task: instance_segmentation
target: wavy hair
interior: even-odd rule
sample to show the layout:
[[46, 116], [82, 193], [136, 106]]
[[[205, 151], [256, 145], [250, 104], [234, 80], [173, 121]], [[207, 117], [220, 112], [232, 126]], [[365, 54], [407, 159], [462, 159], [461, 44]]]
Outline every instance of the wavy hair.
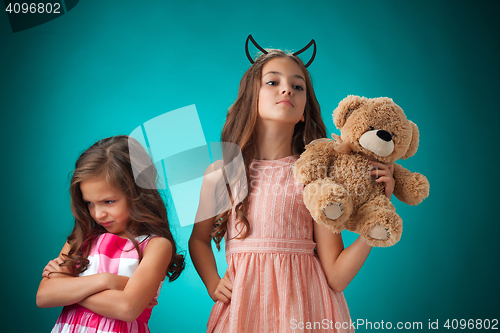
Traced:
[[[235, 102], [228, 110], [221, 136], [221, 142], [229, 142], [237, 144], [240, 148], [244, 160], [247, 182], [247, 188], [250, 190], [249, 167], [256, 154], [257, 148], [256, 127], [258, 115], [258, 102], [261, 83], [263, 66], [270, 60], [274, 58], [283, 57], [291, 59], [297, 63], [304, 74], [306, 82], [306, 103], [304, 113], [305, 122], [299, 122], [295, 126], [291, 144], [293, 153], [299, 155], [305, 150], [305, 146], [313, 140], [326, 137], [326, 127], [321, 117], [320, 107], [314, 92], [309, 73], [304, 64], [298, 57], [278, 49], [266, 49], [267, 54], [261, 54], [243, 76], [240, 82], [237, 98]], [[227, 224], [230, 213], [230, 209], [218, 215], [214, 220], [214, 228], [211, 236], [220, 251], [220, 242], [227, 232]], [[245, 216], [248, 205], [248, 196], [241, 202], [237, 203], [235, 209], [237, 216], [238, 224], [242, 223], [244, 227], [237, 238], [245, 238], [248, 234], [250, 227], [249, 223]], [[223, 191], [230, 191], [229, 186], [219, 186], [216, 190], [216, 198], [220, 198]], [[234, 154], [228, 154], [224, 152], [225, 165], [231, 160]]]
[[[100, 235], [106, 232], [105, 228], [95, 222], [91, 216], [82, 196], [80, 183], [102, 177], [111, 185], [125, 194], [130, 212], [130, 219], [125, 230], [127, 236], [132, 242], [139, 255], [140, 260], [142, 260], [142, 253], [137, 242], [134, 237], [141, 235], [156, 236], [164, 237], [171, 242], [173, 254], [165, 275], [172, 281], [178, 278], [185, 265], [183, 255], [177, 253], [177, 246], [170, 230], [165, 204], [156, 187], [157, 172], [149, 156], [142, 146], [135, 140], [127, 136], [121, 135], [103, 139], [94, 144], [78, 158], [73, 173], [70, 186], [71, 208], [75, 221], [73, 230], [66, 240], [71, 246], [63, 265], [69, 266], [76, 276], [87, 269], [89, 263], [88, 256], [92, 245]], [[132, 166], [131, 159], [132, 152], [135, 159], [139, 160], [142, 166], [147, 166], [135, 180]], [[146, 188], [136, 185], [141, 183], [151, 185]]]

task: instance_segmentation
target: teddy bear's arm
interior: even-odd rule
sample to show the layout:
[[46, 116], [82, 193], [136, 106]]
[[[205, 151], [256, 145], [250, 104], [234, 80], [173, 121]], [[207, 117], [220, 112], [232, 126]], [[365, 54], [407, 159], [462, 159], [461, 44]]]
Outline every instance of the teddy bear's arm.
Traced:
[[293, 171], [296, 179], [299, 183], [306, 184], [318, 179], [327, 177], [329, 169], [333, 161], [336, 154], [332, 140], [328, 142], [320, 142], [310, 147], [303, 152], [298, 160], [295, 162]]
[[413, 173], [405, 168], [395, 163], [393, 176], [395, 180], [395, 184], [394, 195], [401, 201], [406, 203], [410, 205], [416, 205], [423, 201], [429, 194], [429, 183], [427, 179], [424, 175], [417, 173]]

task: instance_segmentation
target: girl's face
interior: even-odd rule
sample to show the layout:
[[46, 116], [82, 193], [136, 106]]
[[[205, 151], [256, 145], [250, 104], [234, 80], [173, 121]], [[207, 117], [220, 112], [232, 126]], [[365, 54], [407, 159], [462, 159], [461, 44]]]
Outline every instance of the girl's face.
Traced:
[[262, 67], [262, 79], [259, 94], [258, 109], [259, 119], [266, 121], [278, 121], [295, 125], [302, 119], [306, 102], [306, 84], [304, 74], [297, 63], [292, 59], [285, 57], [278, 57], [270, 60]]
[[102, 226], [109, 232], [121, 237], [126, 237], [125, 228], [130, 219], [130, 212], [125, 195], [119, 190], [112, 186], [103, 178], [91, 179], [93, 180], [84, 181], [80, 183], [80, 188], [84, 202], [86, 203], [90, 214], [94, 221]]

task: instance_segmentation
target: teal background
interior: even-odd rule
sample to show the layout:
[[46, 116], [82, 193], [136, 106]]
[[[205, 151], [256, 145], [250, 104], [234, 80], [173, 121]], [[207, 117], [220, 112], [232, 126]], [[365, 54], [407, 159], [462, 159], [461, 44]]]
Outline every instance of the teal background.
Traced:
[[[318, 46], [317, 60], [309, 67], [328, 132], [336, 132], [330, 115], [340, 100], [351, 93], [368, 97], [390, 96], [419, 127], [421, 135], [419, 151], [402, 165], [427, 176], [431, 184], [430, 197], [415, 208], [392, 199], [404, 221], [404, 237], [395, 247], [373, 250], [362, 269], [345, 291], [352, 318], [380, 322], [422, 322], [426, 329], [429, 320], [438, 320], [441, 330], [446, 319], [500, 319], [499, 256], [498, 234], [500, 230], [497, 210], [499, 181], [497, 144], [500, 121], [497, 99], [499, 91], [499, 1], [269, 1], [235, 2], [203, 1], [108, 1], [84, 0], [66, 14], [50, 22], [15, 34], [10, 29], [6, 13], [0, 13], [0, 38], [1, 210], [3, 263], [2, 267], [2, 332], [49, 332], [61, 309], [37, 309], [35, 297], [43, 266], [57, 255], [72, 227], [68, 190], [69, 175], [79, 154], [99, 138], [128, 133], [145, 122], [168, 111], [195, 103], [207, 141], [218, 141], [227, 110], [236, 97], [239, 80], [249, 65], [244, 52], [245, 37], [251, 33], [261, 46], [297, 50], [314, 38]], [[175, 283], [165, 284], [149, 325], [153, 332], [204, 332], [212, 303], [188, 256], [185, 273]], [[191, 227], [174, 228], [180, 248], [186, 250]], [[220, 272], [225, 272], [224, 252], [217, 255]], [[357, 236], [346, 232], [343, 239], [347, 247]]]

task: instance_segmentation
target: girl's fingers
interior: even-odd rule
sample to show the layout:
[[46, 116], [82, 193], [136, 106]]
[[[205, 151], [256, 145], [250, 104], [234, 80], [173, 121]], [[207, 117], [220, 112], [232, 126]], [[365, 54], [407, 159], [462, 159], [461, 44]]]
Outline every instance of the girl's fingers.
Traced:
[[389, 168], [390, 165], [392, 165], [392, 163], [385, 164], [385, 163], [374, 161], [369, 161], [370, 164], [375, 166], [379, 168]]
[[375, 180], [376, 182], [380, 182], [389, 183], [392, 181], [392, 178], [387, 176], [383, 176], [385, 177], [380, 177]]
[[392, 164], [389, 164], [389, 170], [391, 173], [392, 175], [394, 172], [394, 163], [390, 163]]
[[64, 266], [59, 266], [65, 261], [61, 258], [55, 258], [48, 263], [43, 270], [42, 276], [50, 278], [50, 274], [55, 273], [71, 273], [70, 269], [69, 268]]
[[391, 175], [392, 177], [392, 173], [388, 170], [382, 170], [378, 169], [376, 170], [372, 170], [370, 171], [370, 175], [373, 176], [378, 177]]
[[[374, 166], [380, 171], [385, 170], [386, 172], [390, 172], [391, 174], [392, 175], [394, 171], [394, 165], [393, 163], [387, 164], [382, 163], [373, 161], [370, 161], [369, 163]], [[378, 170], [374, 170], [372, 171], [376, 171]]]
[[221, 296], [220, 300], [224, 302], [225, 303], [229, 302], [230, 298], [231, 300], [232, 292], [227, 289], [223, 290], [222, 289], [219, 293]]
[[228, 303], [231, 296], [231, 295], [226, 296], [225, 294], [218, 290], [215, 293], [216, 298], [224, 303]]
[[159, 303], [155, 300], [153, 300], [153, 302], [152, 300], [146, 308], [148, 309], [151, 309]]
[[214, 294], [216, 298], [224, 303], [228, 303], [230, 301], [232, 294], [232, 284], [229, 278], [229, 276], [227, 272], [227, 270], [224, 276], [224, 277], [220, 280], [218, 285]]
[[221, 281], [224, 287], [230, 291], [232, 291], [232, 284], [229, 280], [228, 278], [227, 280], [225, 276]]
[[229, 299], [231, 298], [232, 294], [231, 290], [230, 290], [226, 288], [224, 289], [222, 289], [221, 292], [223, 295]]
[[56, 271], [59, 267], [59, 265], [54, 262], [54, 260], [53, 260], [51, 261], [50, 261], [46, 267], [46, 270], [50, 272], [52, 271]]

